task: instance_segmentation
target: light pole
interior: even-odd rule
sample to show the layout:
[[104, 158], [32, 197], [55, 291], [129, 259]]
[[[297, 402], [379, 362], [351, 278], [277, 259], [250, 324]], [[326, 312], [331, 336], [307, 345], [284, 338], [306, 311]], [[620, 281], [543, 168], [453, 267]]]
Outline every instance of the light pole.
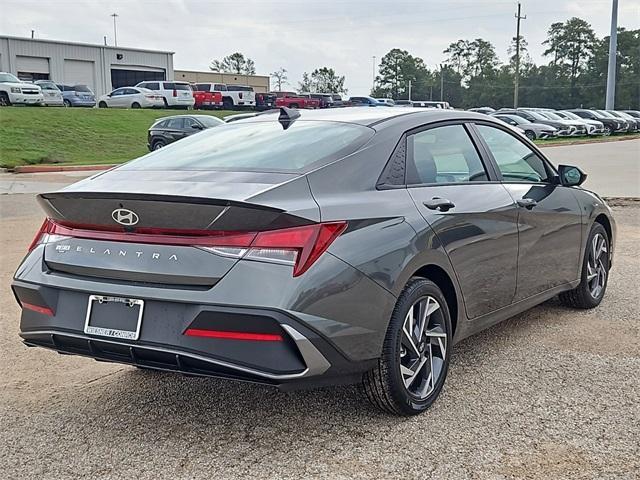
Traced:
[[113, 19], [114, 37], [114, 44], [117, 48], [117, 32], [116, 19], [119, 15], [118, 14], [114, 12], [114, 13], [110, 15]]
[[518, 108], [519, 94], [519, 85], [520, 63], [520, 23], [522, 19], [526, 19], [526, 15], [524, 16], [521, 15], [521, 5], [519, 1], [517, 7], [517, 12], [515, 16], [517, 20], [516, 39], [515, 69], [514, 82], [514, 108]]
[[440, 101], [443, 101], [444, 99], [444, 71], [443, 66], [444, 65], [440, 64]]
[[611, 27], [609, 48], [608, 69], [607, 79], [606, 98], [605, 109], [609, 110], [615, 108], [615, 95], [616, 73], [617, 40], [617, 22], [618, 0], [613, 0], [612, 8]]
[[373, 59], [372, 66], [372, 94], [374, 89], [375, 90], [376, 66], [376, 57], [375, 55], [371, 58]]

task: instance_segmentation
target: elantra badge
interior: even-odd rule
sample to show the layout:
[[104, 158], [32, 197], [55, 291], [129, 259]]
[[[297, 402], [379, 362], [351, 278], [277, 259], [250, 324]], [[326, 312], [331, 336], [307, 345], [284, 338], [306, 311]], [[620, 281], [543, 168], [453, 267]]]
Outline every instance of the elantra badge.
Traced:
[[118, 223], [122, 225], [129, 226], [134, 225], [138, 223], [139, 219], [138, 215], [134, 212], [127, 209], [122, 208], [112, 211], [112, 218]]

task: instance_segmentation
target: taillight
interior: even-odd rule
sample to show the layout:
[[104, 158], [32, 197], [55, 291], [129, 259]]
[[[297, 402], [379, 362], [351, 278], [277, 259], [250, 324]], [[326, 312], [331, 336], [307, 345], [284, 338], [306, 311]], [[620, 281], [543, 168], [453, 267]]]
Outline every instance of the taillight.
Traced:
[[333, 242], [347, 227], [347, 222], [331, 222], [263, 232], [258, 232], [251, 244], [221, 245], [202, 247], [208, 250], [223, 255], [252, 260], [293, 265], [293, 277], [299, 276], [306, 272], [313, 264], [328, 248]]
[[28, 252], [33, 251], [38, 245], [42, 243], [46, 235], [48, 235], [52, 229], [54, 224], [47, 217], [44, 221], [35, 236], [28, 248]]
[[293, 266], [293, 277], [303, 275], [347, 227], [347, 221], [329, 222], [261, 232], [247, 232], [173, 229], [146, 227], [139, 227], [131, 231], [125, 231], [120, 227], [97, 225], [82, 225], [46, 219], [29, 248], [31, 252], [37, 245], [65, 237], [84, 238], [88, 239], [140, 243], [189, 246], [200, 248], [213, 253], [234, 258], [284, 264]]
[[175, 88], [173, 91], [173, 97], [177, 97], [177, 91]]

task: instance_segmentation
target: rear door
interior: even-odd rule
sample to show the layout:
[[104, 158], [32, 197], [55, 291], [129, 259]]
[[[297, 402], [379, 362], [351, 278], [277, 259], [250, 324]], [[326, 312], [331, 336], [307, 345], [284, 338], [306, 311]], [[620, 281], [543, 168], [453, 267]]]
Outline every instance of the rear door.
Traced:
[[184, 117], [175, 117], [169, 119], [164, 129], [166, 137], [172, 142], [178, 140], [187, 136], [185, 132], [184, 123]]
[[478, 132], [494, 162], [502, 183], [518, 206], [519, 248], [516, 302], [579, 278], [580, 266], [580, 252], [582, 241], [581, 214], [580, 205], [570, 189], [559, 184], [556, 179], [556, 172], [544, 157], [508, 130], [491, 125], [476, 124]]
[[506, 190], [497, 180], [491, 165], [485, 165], [469, 132], [470, 126], [460, 123], [446, 123], [410, 132], [407, 139], [407, 187], [419, 211], [435, 232], [448, 255], [456, 273], [463, 295], [468, 316], [473, 319], [511, 304], [516, 290], [518, 248], [517, 211], [514, 201]]

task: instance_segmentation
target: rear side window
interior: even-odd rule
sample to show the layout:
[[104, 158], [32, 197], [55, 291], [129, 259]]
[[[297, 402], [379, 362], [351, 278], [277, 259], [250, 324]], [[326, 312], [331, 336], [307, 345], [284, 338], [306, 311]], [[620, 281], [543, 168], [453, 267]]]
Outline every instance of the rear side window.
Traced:
[[227, 86], [224, 84], [214, 84], [214, 90], [217, 91], [227, 91]]
[[181, 118], [173, 118], [168, 120], [166, 125], [165, 127], [169, 129], [182, 129], [183, 127], [183, 119]]
[[174, 89], [177, 90], [191, 90], [191, 88], [189, 84], [185, 83], [175, 83]]
[[409, 164], [408, 175], [408, 183], [421, 184], [470, 182], [477, 181], [487, 181], [488, 178], [482, 162], [478, 153], [463, 125], [450, 125], [429, 129], [412, 135], [408, 138], [410, 157], [414, 161]]
[[164, 82], [163, 85], [164, 89], [168, 90], [172, 90], [175, 89], [175, 83], [171, 82]]
[[73, 88], [73, 90], [79, 92], [92, 93], [92, 91], [85, 85], [75, 85]]
[[312, 166], [325, 164], [354, 152], [373, 136], [374, 132], [371, 128], [359, 125], [335, 122], [311, 121], [297, 120], [286, 129], [277, 121], [239, 122], [224, 124], [188, 138], [145, 156], [128, 164], [121, 168], [133, 170], [214, 170], [219, 169], [236, 171], [240, 170], [288, 172], [298, 172]]
[[488, 146], [505, 181], [528, 182], [541, 182], [548, 181], [549, 175], [544, 162], [537, 154], [522, 142], [508, 133], [497, 128], [484, 125], [477, 125], [478, 130]]
[[149, 82], [139, 86], [146, 88], [150, 90], [154, 90], [155, 91], [160, 90], [160, 86], [158, 82]]

